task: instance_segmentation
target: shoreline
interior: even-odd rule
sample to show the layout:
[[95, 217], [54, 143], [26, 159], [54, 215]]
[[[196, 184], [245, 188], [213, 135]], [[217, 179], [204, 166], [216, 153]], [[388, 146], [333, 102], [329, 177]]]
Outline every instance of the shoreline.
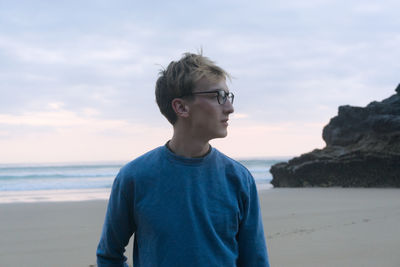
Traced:
[[27, 203], [58, 202], [76, 202], [96, 200], [107, 200], [109, 197], [112, 188], [101, 188], [99, 189], [74, 189], [52, 190], [42, 190], [20, 191], [1, 191], [0, 200], [0, 204]]
[[[336, 266], [350, 267], [367, 266], [396, 267], [400, 262], [400, 256], [397, 251], [400, 246], [400, 238], [398, 234], [398, 222], [400, 218], [400, 189], [386, 188], [382, 189], [358, 188], [276, 188], [269, 190], [260, 190], [259, 194], [265, 232], [271, 265], [275, 267]], [[96, 263], [95, 253], [104, 220], [107, 202], [104, 198], [84, 201], [16, 203], [0, 203], [0, 213], [2, 218], [0, 222], [0, 266], [30, 266], [34, 267], [59, 266], [80, 266], [87, 267]], [[132, 258], [132, 239], [125, 253], [130, 263]]]
[[[108, 200], [109, 196], [110, 196], [111, 188], [100, 188], [98, 189], [66, 189], [60, 190], [54, 189], [50, 190], [10, 191], [0, 191], [0, 204], [25, 203], [31, 203], [54, 202], [75, 202], [97, 200]], [[271, 189], [274, 187], [269, 183], [258, 183], [257, 186], [258, 192]]]

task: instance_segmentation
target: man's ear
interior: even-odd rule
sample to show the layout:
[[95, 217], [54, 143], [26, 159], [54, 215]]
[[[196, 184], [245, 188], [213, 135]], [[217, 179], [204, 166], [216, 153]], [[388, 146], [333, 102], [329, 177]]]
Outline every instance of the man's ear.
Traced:
[[189, 106], [187, 105], [186, 104], [184, 100], [180, 98], [176, 98], [174, 99], [173, 99], [171, 104], [173, 109], [178, 117], [182, 117], [187, 118], [189, 115]]

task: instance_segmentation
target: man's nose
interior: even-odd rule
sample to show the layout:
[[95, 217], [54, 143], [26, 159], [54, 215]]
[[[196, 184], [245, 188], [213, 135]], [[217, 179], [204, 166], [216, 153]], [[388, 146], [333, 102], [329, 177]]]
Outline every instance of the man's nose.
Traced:
[[227, 99], [227, 101], [225, 102], [223, 106], [224, 106], [224, 113], [225, 113], [229, 114], [234, 112], [234, 108], [232, 103]]

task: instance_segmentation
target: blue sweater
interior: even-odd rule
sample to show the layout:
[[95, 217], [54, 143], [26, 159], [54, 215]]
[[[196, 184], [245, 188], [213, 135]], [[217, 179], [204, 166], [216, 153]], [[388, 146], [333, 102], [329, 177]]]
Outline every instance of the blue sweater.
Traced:
[[102, 234], [97, 250], [97, 266], [126, 266], [126, 258], [123, 254], [131, 236], [134, 234], [134, 244], [133, 259], [135, 267], [234, 267], [238, 266], [261, 267], [268, 267], [269, 265], [256, 187], [253, 177], [245, 167], [224, 155], [214, 148], [203, 158], [187, 158], [175, 155], [165, 145], [147, 153], [124, 166], [120, 171], [113, 184]]

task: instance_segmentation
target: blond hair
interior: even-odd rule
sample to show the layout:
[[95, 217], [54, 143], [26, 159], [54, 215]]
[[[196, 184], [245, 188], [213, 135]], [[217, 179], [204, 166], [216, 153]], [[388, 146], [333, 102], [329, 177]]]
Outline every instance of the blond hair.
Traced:
[[167, 69], [162, 69], [159, 73], [159, 77], [157, 80], [155, 89], [156, 101], [162, 114], [167, 118], [170, 123], [174, 125], [177, 119], [175, 112], [172, 107], [171, 103], [173, 99], [184, 96], [191, 95], [193, 89], [198, 81], [203, 78], [213, 80], [230, 78], [230, 75], [226, 71], [219, 67], [212, 61], [208, 58], [203, 56], [202, 53], [197, 54], [185, 53], [179, 61], [173, 61], [168, 65]]

